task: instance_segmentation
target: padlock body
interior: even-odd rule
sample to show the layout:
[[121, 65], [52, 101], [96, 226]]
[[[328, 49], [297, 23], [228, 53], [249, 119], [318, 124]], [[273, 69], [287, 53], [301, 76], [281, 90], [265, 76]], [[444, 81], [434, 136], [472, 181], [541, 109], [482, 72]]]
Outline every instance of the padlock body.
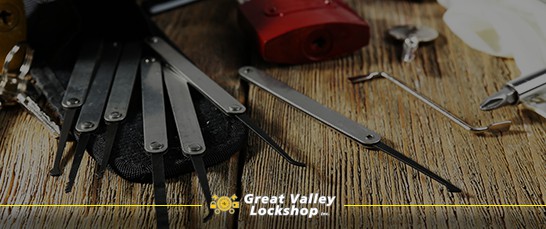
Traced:
[[[0, 69], [4, 62], [4, 61], [7, 54], [15, 44], [26, 40], [27, 32], [26, 19], [23, 2], [22, 0], [0, 0]], [[24, 56], [24, 52], [18, 52], [10, 63], [9, 70], [11, 72], [17, 71], [22, 62]]]
[[264, 60], [275, 63], [296, 64], [320, 61], [330, 59], [356, 51], [369, 43], [370, 33], [368, 23], [359, 16], [353, 10], [340, 0], [251, 0], [240, 4], [240, 21], [244, 29], [248, 31], [255, 40], [259, 51]]

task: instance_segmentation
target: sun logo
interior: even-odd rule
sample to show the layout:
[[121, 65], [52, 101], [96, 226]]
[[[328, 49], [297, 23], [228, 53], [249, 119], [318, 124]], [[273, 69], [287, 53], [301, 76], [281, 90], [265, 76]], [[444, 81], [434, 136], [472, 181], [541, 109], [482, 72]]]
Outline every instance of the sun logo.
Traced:
[[239, 208], [239, 201], [234, 201], [238, 198], [237, 197], [236, 195], [232, 195], [231, 197], [223, 196], [219, 197], [216, 195], [212, 196], [213, 200], [212, 202], [211, 200], [210, 207], [212, 209], [216, 209], [213, 211], [217, 214], [221, 214], [219, 213], [228, 211], [231, 215], [235, 213], [235, 209]]

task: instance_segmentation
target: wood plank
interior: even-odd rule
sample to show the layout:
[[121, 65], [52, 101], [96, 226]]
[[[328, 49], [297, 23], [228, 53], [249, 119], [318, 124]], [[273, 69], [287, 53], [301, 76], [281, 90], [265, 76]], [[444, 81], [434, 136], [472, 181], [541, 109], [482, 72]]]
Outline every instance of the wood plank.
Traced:
[[[0, 186], [0, 204], [153, 204], [153, 191], [151, 185], [131, 183], [122, 179], [110, 171], [106, 172], [98, 192], [91, 184], [96, 163], [86, 155], [82, 163], [73, 192], [68, 194], [64, 194], [64, 186], [67, 181], [69, 167], [65, 167], [65, 173], [59, 178], [49, 177], [48, 172], [53, 164], [53, 154], [58, 142], [51, 137], [38, 121], [22, 109], [11, 108], [0, 111], [0, 153]], [[239, 89], [238, 80], [234, 80], [239, 66], [243, 65], [245, 53], [240, 50], [241, 43], [240, 34], [232, 32], [236, 27], [236, 1], [223, 1], [198, 3], [167, 13], [156, 18], [158, 24], [177, 45], [204, 71], [236, 97], [243, 97]], [[155, 228], [155, 210], [150, 207], [14, 207], [1, 207], [0, 212], [0, 228], [19, 227], [47, 227], [60, 228], [71, 227], [128, 228]], [[233, 216], [228, 214], [216, 216], [206, 224], [201, 223], [206, 213], [206, 208], [173, 207], [168, 210], [172, 228], [194, 227], [231, 228], [234, 220]], [[169, 180], [167, 186], [168, 204], [205, 204], [197, 178], [194, 174], [188, 174], [176, 179]], [[208, 169], [208, 176], [212, 191], [220, 195], [230, 195], [236, 193], [238, 156], [234, 156], [228, 161]]]
[[[241, 179], [241, 194], [269, 195], [318, 193], [337, 196], [336, 202], [330, 207], [311, 205], [330, 215], [310, 219], [303, 217], [265, 217], [249, 216], [250, 206], [242, 203], [238, 217], [227, 214], [218, 215], [209, 223], [201, 224], [204, 208], [170, 208], [171, 223], [175, 227], [279, 227], [445, 227], [518, 227], [541, 228], [546, 224], [546, 210], [535, 207], [344, 207], [343, 204], [544, 204], [546, 188], [546, 150], [544, 117], [511, 106], [492, 112], [480, 112], [478, 107], [481, 100], [498, 89], [506, 81], [519, 75], [513, 61], [485, 55], [469, 48], [448, 29], [441, 20], [444, 10], [432, 1], [420, 4], [403, 1], [349, 1], [350, 5], [370, 22], [372, 33], [371, 44], [355, 54], [338, 59], [314, 64], [291, 66], [264, 64], [244, 41], [236, 23], [236, 1], [224, 0], [212, 2], [205, 1], [156, 17], [158, 24], [195, 63], [231, 93], [244, 101], [246, 95], [236, 76], [236, 68], [251, 62], [310, 97], [383, 135], [385, 142], [456, 184], [466, 192], [462, 194], [451, 194], [438, 184], [381, 152], [371, 151], [253, 86], [249, 88], [247, 100], [252, 117], [295, 158], [308, 164], [308, 168], [297, 168], [289, 165], [261, 140], [251, 133], [243, 161], [242, 176], [237, 178], [239, 159], [236, 155], [228, 162], [208, 169], [213, 192], [220, 195], [229, 195], [237, 191], [236, 182]], [[130, 183], [107, 171], [99, 193], [90, 184], [95, 164], [85, 156], [73, 193], [63, 194], [67, 173], [59, 178], [49, 177], [47, 173], [52, 164], [56, 142], [36, 120], [21, 109], [9, 109], [0, 111], [0, 194], [1, 204], [55, 203], [60, 204], [132, 204], [153, 203], [151, 186]], [[155, 219], [153, 208], [27, 208], [0, 208], [0, 227], [154, 227]], [[345, 77], [380, 70], [387, 71], [473, 125], [486, 125], [494, 121], [511, 120], [515, 123], [511, 132], [492, 136], [476, 136], [462, 129], [388, 81], [380, 80], [352, 86]], [[384, 31], [391, 26], [408, 23], [423, 24], [437, 28], [442, 35], [433, 45], [420, 48], [417, 59], [411, 64], [399, 64], [396, 45], [384, 41]], [[168, 182], [168, 203], [178, 204], [195, 203], [203, 200], [196, 176], [189, 174]]]
[[[310, 165], [305, 169], [293, 167], [281, 160], [271, 149], [254, 136], [250, 137], [247, 156], [242, 178], [242, 192], [258, 195], [302, 194], [313, 193], [338, 196], [333, 207], [314, 206], [331, 215], [309, 219], [301, 216], [284, 217], [250, 216], [250, 205], [242, 204], [239, 220], [239, 226], [252, 228], [267, 225], [274, 227], [357, 227], [387, 227], [396, 226], [473, 228], [478, 227], [543, 227], [546, 222], [544, 207], [344, 207], [343, 204], [544, 204], [545, 175], [544, 118], [510, 107], [491, 112], [479, 112], [479, 103], [508, 80], [518, 76], [517, 68], [512, 60], [491, 57], [469, 48], [446, 27], [442, 20], [444, 9], [434, 2], [414, 3], [403, 1], [353, 1], [349, 3], [370, 22], [372, 33], [371, 44], [355, 54], [322, 63], [295, 66], [281, 66], [266, 64], [255, 58], [254, 64], [308, 96], [383, 135], [385, 142], [446, 178], [464, 190], [463, 194], [451, 194], [438, 184], [381, 152], [367, 150], [353, 141], [307, 116], [254, 86], [250, 87], [248, 102], [254, 118], [297, 159]], [[346, 77], [372, 71], [387, 71], [471, 124], [487, 125], [494, 121], [512, 120], [514, 124], [511, 132], [490, 136], [477, 136], [459, 127], [437, 112], [388, 81], [380, 80], [352, 86]], [[401, 24], [422, 24], [438, 29], [442, 36], [434, 45], [421, 47], [413, 64], [399, 63], [396, 45], [384, 41], [384, 33], [389, 27]]]

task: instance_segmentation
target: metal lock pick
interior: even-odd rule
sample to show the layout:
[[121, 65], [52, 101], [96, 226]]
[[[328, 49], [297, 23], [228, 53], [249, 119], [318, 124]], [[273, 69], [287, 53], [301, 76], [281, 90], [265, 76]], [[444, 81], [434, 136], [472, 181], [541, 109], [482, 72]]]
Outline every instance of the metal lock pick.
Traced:
[[385, 144], [381, 140], [381, 136], [356, 122], [351, 120], [332, 110], [323, 106], [310, 98], [298, 92], [292, 88], [268, 75], [264, 72], [253, 67], [244, 67], [239, 70], [240, 76], [245, 80], [259, 87], [298, 109], [329, 126], [335, 129], [349, 137], [361, 143], [366, 147], [372, 149], [380, 150], [395, 158], [431, 178], [446, 186], [449, 192], [462, 192], [459, 188], [419, 164], [408, 157]]
[[102, 59], [88, 93], [86, 100], [81, 109], [80, 115], [75, 127], [76, 131], [80, 133], [69, 176], [69, 180], [66, 187], [65, 192], [71, 192], [79, 168], [85, 151], [92, 135], [101, 123], [103, 113], [110, 89], [111, 84], [114, 77], [121, 50], [121, 45], [117, 43], [112, 43], [105, 45]]
[[226, 114], [235, 117], [256, 134], [270, 145], [280, 155], [291, 164], [298, 166], [305, 167], [304, 163], [298, 162], [293, 159], [269, 136], [261, 129], [255, 125], [245, 113], [246, 109], [238, 100], [233, 97], [211, 79], [204, 73], [194, 65], [182, 54], [164, 40], [158, 37], [153, 37], [146, 40], [147, 44], [156, 52], [171, 66], [173, 70], [177, 72], [179, 76], [185, 78], [189, 84], [195, 88], [222, 111]]
[[469, 124], [445, 109], [419, 93], [413, 90], [409, 87], [403, 83], [392, 76], [384, 72], [373, 72], [367, 75], [351, 77], [349, 79], [353, 84], [368, 81], [380, 77], [387, 79], [411, 94], [419, 99], [445, 116], [460, 126], [467, 130], [477, 134], [485, 132], [495, 133], [499, 132], [508, 131], [511, 126], [512, 121], [505, 121], [495, 122], [490, 124], [486, 126], [473, 126]]
[[104, 119], [106, 123], [106, 145], [101, 162], [99, 162], [100, 166], [96, 171], [97, 180], [101, 178], [109, 162], [113, 146], [116, 139], [117, 131], [120, 124], [127, 116], [132, 94], [141, 56], [141, 42], [132, 42], [124, 46], [122, 55], [118, 65], [106, 108], [104, 114]]
[[50, 176], [59, 176], [62, 174], [61, 165], [62, 156], [70, 133], [74, 126], [75, 120], [83, 104], [84, 104], [89, 86], [95, 72], [97, 64], [102, 48], [102, 41], [86, 41], [83, 45], [76, 63], [73, 70], [62, 101], [62, 106], [65, 110], [64, 119], [61, 130], [53, 167], [50, 171]]
[[169, 226], [166, 196], [165, 171], [163, 157], [168, 148], [167, 124], [166, 122], [164, 96], [163, 91], [163, 79], [161, 69], [161, 64], [153, 58], [148, 58], [141, 61], [141, 81], [142, 103], [144, 146], [145, 151], [151, 155], [155, 205], [164, 205], [155, 207], [157, 220], [157, 228], [168, 228]]
[[[209, 207], [212, 199], [209, 183], [206, 174], [206, 169], [203, 158], [206, 148], [187, 82], [169, 67], [162, 67], [161, 63], [153, 57], [142, 60], [141, 67], [142, 98], [144, 130], [144, 148], [152, 157], [153, 177], [156, 205], [165, 205], [166, 201], [163, 155], [167, 149], [168, 140], [166, 128], [166, 113], [164, 95], [164, 84], [166, 89], [172, 110], [181, 146], [182, 153], [190, 159], [196, 172], [205, 198]], [[160, 206], [156, 206], [156, 211], [158, 222], [158, 227], [168, 226], [168, 217], [166, 209]], [[209, 212], [204, 221], [209, 220], [214, 213], [209, 208]]]

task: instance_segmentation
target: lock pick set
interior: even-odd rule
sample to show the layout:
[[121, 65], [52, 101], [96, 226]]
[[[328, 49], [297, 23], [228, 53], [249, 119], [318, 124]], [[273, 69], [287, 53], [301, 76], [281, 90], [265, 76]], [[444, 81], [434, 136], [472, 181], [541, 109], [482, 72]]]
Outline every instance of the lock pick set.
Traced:
[[[131, 99], [133, 86], [139, 71], [140, 73], [144, 143], [144, 150], [150, 154], [156, 204], [166, 206], [164, 155], [169, 147], [166, 112], [170, 110], [175, 122], [182, 154], [190, 159], [199, 179], [207, 204], [211, 203], [211, 194], [203, 157], [207, 147], [203, 138], [189, 88], [191, 85], [217, 106], [226, 115], [234, 116], [269, 144], [284, 158], [290, 163], [300, 167], [306, 165], [292, 159], [274, 140], [252, 122], [245, 112], [245, 107], [202, 72], [180, 53], [159, 37], [153, 37], [146, 40], [149, 47], [157, 53], [143, 58], [139, 42], [124, 44], [113, 42], [89, 42], [83, 49], [74, 70], [62, 103], [66, 110], [65, 119], [56, 153], [54, 166], [51, 171], [51, 175], [58, 176], [62, 173], [60, 164], [68, 136], [72, 130], [79, 134], [75, 153], [70, 170], [66, 192], [71, 192], [82, 158], [93, 134], [101, 124], [105, 122], [107, 143], [95, 174], [99, 180], [111, 159], [111, 154], [119, 124], [127, 115]], [[161, 228], [169, 225], [165, 206], [156, 207], [158, 223]], [[72, 125], [78, 113], [80, 113], [73, 130]], [[167, 101], [163, 98], [170, 100], [170, 109], [166, 109]], [[213, 211], [209, 211], [205, 221], [212, 216]], [[103, 50], [99, 58], [98, 50]]]
[[[65, 55], [70, 59], [62, 67], [70, 66], [66, 77], [55, 75], [62, 72], [39, 65], [34, 68], [35, 52], [30, 43], [21, 41], [12, 46], [5, 56], [0, 75], [0, 108], [19, 104], [33, 114], [57, 140], [56, 148], [49, 153], [54, 162], [47, 169], [56, 182], [62, 182], [65, 193], [78, 194], [79, 188], [90, 182], [100, 183], [107, 176], [107, 170], [130, 182], [152, 184], [156, 225], [159, 229], [172, 227], [169, 212], [168, 180], [184, 174], [195, 172], [206, 212], [201, 218], [207, 222], [224, 207], [233, 215], [239, 207], [236, 195], [230, 197], [213, 195], [218, 187], [209, 181], [207, 168], [227, 160], [244, 147], [248, 134], [255, 135], [265, 142], [284, 161], [303, 170], [308, 166], [304, 160], [294, 157], [256, 123], [243, 103], [228, 92], [191, 61], [151, 20], [152, 16], [192, 3], [198, 0], [145, 1], [140, 5], [128, 0], [122, 0], [106, 10], [104, 17], [92, 18], [101, 7], [94, 3], [83, 1], [76, 5], [89, 31], [74, 37], [70, 47], [79, 47]], [[351, 55], [370, 43], [370, 25], [342, 0], [304, 0], [298, 1], [270, 0], [239, 0], [237, 7], [240, 28], [254, 40], [253, 47], [263, 60], [280, 68], [290, 65], [307, 64]], [[414, 160], [381, 136], [381, 130], [373, 130], [330, 109], [286, 84], [264, 70], [251, 66], [237, 66], [240, 82], [254, 86], [333, 129], [369, 150], [379, 151], [418, 171], [423, 178], [430, 179], [440, 192], [465, 193], [460, 179]], [[499, 120], [483, 126], [475, 126], [464, 120], [459, 115], [434, 102], [437, 98], [427, 97], [395, 76], [380, 68], [357, 76], [336, 75], [355, 88], [358, 83], [371, 84], [380, 79], [388, 81], [441, 114], [442, 118], [461, 128], [472, 137], [493, 136], [509, 131], [513, 123], [509, 120]], [[546, 118], [546, 68], [504, 83], [497, 92], [484, 99], [479, 108], [485, 111], [494, 110], [505, 106], [520, 104]], [[394, 59], [402, 66], [415, 65], [414, 60], [420, 58], [419, 47], [433, 44], [441, 35], [436, 29], [425, 25], [394, 25], [385, 31], [386, 37], [396, 41], [400, 51]], [[87, 152], [95, 160], [95, 169], [91, 181], [83, 181], [77, 177]], [[73, 157], [67, 151], [68, 141], [75, 141]], [[122, 9], [127, 11], [129, 16], [112, 21]], [[50, 115], [51, 109], [58, 110], [56, 115]], [[95, 34], [95, 30], [104, 29], [103, 33]], [[230, 208], [218, 205], [220, 200]], [[48, 59], [37, 54], [39, 60]], [[45, 107], [41, 97], [47, 98]]]

